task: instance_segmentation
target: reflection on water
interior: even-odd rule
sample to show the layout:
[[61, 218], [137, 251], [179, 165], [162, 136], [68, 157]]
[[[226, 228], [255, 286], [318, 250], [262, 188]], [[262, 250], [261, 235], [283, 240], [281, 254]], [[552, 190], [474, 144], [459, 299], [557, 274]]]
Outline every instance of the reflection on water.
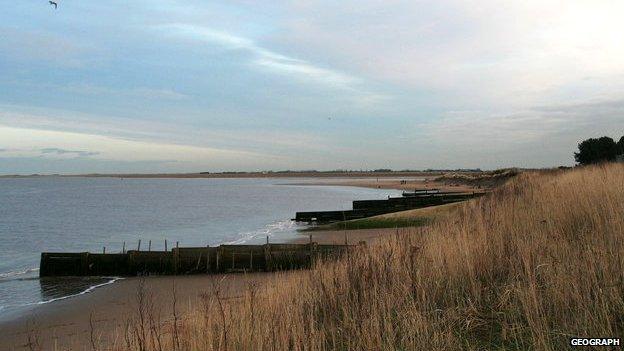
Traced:
[[57, 277], [53, 278], [40, 278], [39, 280], [41, 296], [41, 301], [48, 301], [66, 297], [83, 293], [91, 288], [110, 282], [113, 278], [97, 277]]

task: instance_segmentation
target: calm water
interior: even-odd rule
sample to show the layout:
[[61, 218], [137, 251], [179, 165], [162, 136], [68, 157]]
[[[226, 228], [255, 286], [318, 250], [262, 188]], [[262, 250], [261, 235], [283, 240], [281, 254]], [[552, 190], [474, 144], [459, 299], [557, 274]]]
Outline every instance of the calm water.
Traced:
[[38, 279], [39, 258], [42, 251], [85, 251], [100, 252], [105, 245], [107, 252], [120, 252], [124, 241], [127, 249], [134, 249], [141, 238], [143, 250], [152, 239], [152, 249], [162, 249], [166, 238], [170, 246], [178, 240], [181, 246], [217, 245], [223, 243], [264, 242], [269, 235], [271, 242], [282, 242], [296, 236], [297, 225], [290, 221], [296, 211], [351, 209], [351, 200], [381, 198], [396, 194], [396, 191], [347, 187], [276, 185], [291, 182], [302, 182], [300, 179], [157, 179], [76, 178], [48, 178], [0, 179], [0, 318], [21, 308], [89, 291], [102, 284], [109, 284], [113, 278], [74, 279], [70, 282], [57, 279], [50, 280]]

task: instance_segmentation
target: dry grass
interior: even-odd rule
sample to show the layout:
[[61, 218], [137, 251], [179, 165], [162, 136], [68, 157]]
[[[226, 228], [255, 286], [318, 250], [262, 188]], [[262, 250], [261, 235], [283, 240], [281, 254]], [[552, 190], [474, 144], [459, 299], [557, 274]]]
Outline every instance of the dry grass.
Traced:
[[521, 173], [516, 169], [501, 169], [493, 171], [474, 173], [448, 173], [436, 178], [435, 181], [448, 185], [456, 186], [465, 185], [482, 188], [490, 188], [499, 186]]
[[220, 297], [218, 286], [208, 287], [202, 305], [191, 315], [180, 321], [180, 350], [469, 350], [520, 349], [555, 350], [566, 349], [570, 336], [588, 336], [593, 337], [624, 336], [624, 165], [613, 165], [581, 169], [558, 174], [521, 174], [490, 195], [462, 205], [454, 215], [424, 228], [399, 230], [395, 236], [368, 250], [356, 253], [340, 261], [319, 264], [314, 269], [284, 278], [278, 289], [259, 289], [251, 286], [240, 299], [226, 300]]

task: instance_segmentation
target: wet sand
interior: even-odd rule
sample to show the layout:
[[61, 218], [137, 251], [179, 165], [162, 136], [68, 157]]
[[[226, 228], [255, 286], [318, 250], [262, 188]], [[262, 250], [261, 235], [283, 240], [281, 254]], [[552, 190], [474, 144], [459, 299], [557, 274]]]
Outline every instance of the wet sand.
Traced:
[[[136, 311], [136, 294], [142, 278], [127, 278], [99, 288], [90, 293], [37, 306], [16, 318], [6, 321], [0, 321], [0, 350], [29, 350], [29, 339], [32, 344], [37, 344], [41, 350], [91, 350], [91, 341], [92, 330], [95, 339], [110, 342], [117, 337], [120, 343], [122, 337], [118, 333], [123, 330], [126, 321]], [[223, 279], [222, 285], [224, 294], [227, 298], [239, 298], [249, 283], [253, 282], [266, 289], [278, 284], [284, 275], [299, 274], [295, 272], [264, 273], [260, 272], [247, 274], [148, 277], [144, 279], [146, 290], [153, 293], [155, 303], [163, 321], [171, 320], [173, 316], [172, 304], [173, 298], [173, 285], [175, 281], [178, 312], [183, 316], [186, 311], [200, 304], [200, 295], [211, 290], [212, 284]], [[293, 242], [309, 242], [309, 234], [313, 234], [313, 240], [320, 243], [345, 243], [345, 233], [349, 243], [365, 241], [371, 244], [379, 237], [395, 233], [395, 229], [370, 229], [366, 230], [336, 231], [318, 231], [303, 234]], [[93, 328], [89, 327], [92, 320]]]

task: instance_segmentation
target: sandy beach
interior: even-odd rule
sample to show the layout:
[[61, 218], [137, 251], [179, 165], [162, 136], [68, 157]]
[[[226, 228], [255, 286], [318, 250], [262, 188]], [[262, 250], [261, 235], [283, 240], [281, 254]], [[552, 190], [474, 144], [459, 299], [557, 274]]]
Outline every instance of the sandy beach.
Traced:
[[[91, 338], [108, 345], [116, 341], [122, 343], [120, 332], [124, 330], [125, 323], [136, 311], [136, 295], [142, 279], [133, 277], [120, 280], [112, 284], [98, 288], [89, 293], [37, 306], [12, 319], [0, 321], [0, 350], [31, 350], [30, 344], [34, 349], [49, 350], [91, 350]], [[177, 303], [177, 313], [183, 318], [186, 312], [201, 305], [201, 295], [210, 292], [214, 283], [221, 283], [224, 297], [234, 299], [239, 297], [249, 283], [258, 284], [261, 290], [275, 286], [286, 275], [299, 273], [292, 272], [214, 275], [172, 276], [157, 276], [143, 278], [145, 290], [153, 294], [153, 299], [162, 321], [173, 320], [173, 287], [175, 283]], [[313, 240], [320, 243], [345, 243], [345, 234], [350, 243], [364, 241], [371, 243], [381, 236], [395, 233], [395, 229], [371, 229], [367, 230], [333, 231], [317, 231], [303, 234], [293, 241], [303, 243], [309, 241], [309, 234], [313, 234]]]
[[[13, 318], [0, 320], [0, 350], [25, 350], [34, 349], [71, 350], [92, 349], [91, 340], [108, 345], [122, 342], [120, 332], [124, 330], [125, 323], [136, 310], [136, 293], [143, 280], [145, 287], [153, 296], [162, 321], [167, 321], [173, 319], [172, 292], [175, 283], [177, 303], [177, 313], [183, 317], [186, 312], [201, 305], [200, 296], [210, 290], [215, 282], [222, 282], [224, 296], [233, 299], [240, 297], [246, 286], [252, 282], [265, 289], [280, 283], [284, 274], [299, 274], [295, 272], [284, 272], [282, 273], [266, 273], [182, 276], [175, 277], [167, 276], [139, 278], [127, 278], [96, 289], [89, 293], [36, 306]], [[320, 179], [299, 185], [328, 185], [410, 190], [417, 188], [441, 189], [447, 191], [471, 191], [475, 189], [468, 186], [450, 186], [434, 181], [432, 176], [398, 178], [375, 177], [340, 179]], [[304, 232], [291, 242], [305, 243], [310, 240], [310, 234], [315, 242], [329, 244], [355, 243], [362, 241], [372, 244], [380, 237], [394, 234], [396, 229], [325, 230], [322, 226], [314, 231]], [[421, 215], [429, 215], [421, 210]], [[423, 209], [430, 212], [435, 209]]]
[[[191, 309], [201, 305], [200, 296], [210, 290], [214, 283], [222, 281], [224, 296], [234, 299], [239, 297], [249, 283], [254, 282], [265, 289], [279, 283], [284, 274], [299, 274], [295, 272], [284, 272], [282, 273], [266, 273], [182, 276], [175, 277], [167, 276], [139, 278], [127, 278], [96, 289], [89, 293], [36, 306], [13, 318], [0, 320], [0, 350], [26, 350], [33, 349], [72, 350], [91, 349], [91, 339], [108, 344], [122, 342], [120, 334], [126, 322], [136, 310], [136, 292], [143, 280], [145, 287], [153, 296], [162, 321], [173, 319], [172, 298], [172, 289], [175, 282], [178, 305], [177, 312], [182, 316]], [[475, 188], [464, 186], [449, 186], [433, 181], [433, 177], [424, 177], [383, 178], [320, 179], [313, 182], [299, 183], [303, 185], [328, 185], [411, 190], [415, 188], [437, 188], [451, 191], [471, 191]], [[310, 234], [315, 242], [329, 244], [355, 243], [362, 241], [372, 244], [380, 237], [394, 234], [396, 229], [324, 230], [324, 229], [305, 232], [290, 242], [305, 243], [310, 240]]]

